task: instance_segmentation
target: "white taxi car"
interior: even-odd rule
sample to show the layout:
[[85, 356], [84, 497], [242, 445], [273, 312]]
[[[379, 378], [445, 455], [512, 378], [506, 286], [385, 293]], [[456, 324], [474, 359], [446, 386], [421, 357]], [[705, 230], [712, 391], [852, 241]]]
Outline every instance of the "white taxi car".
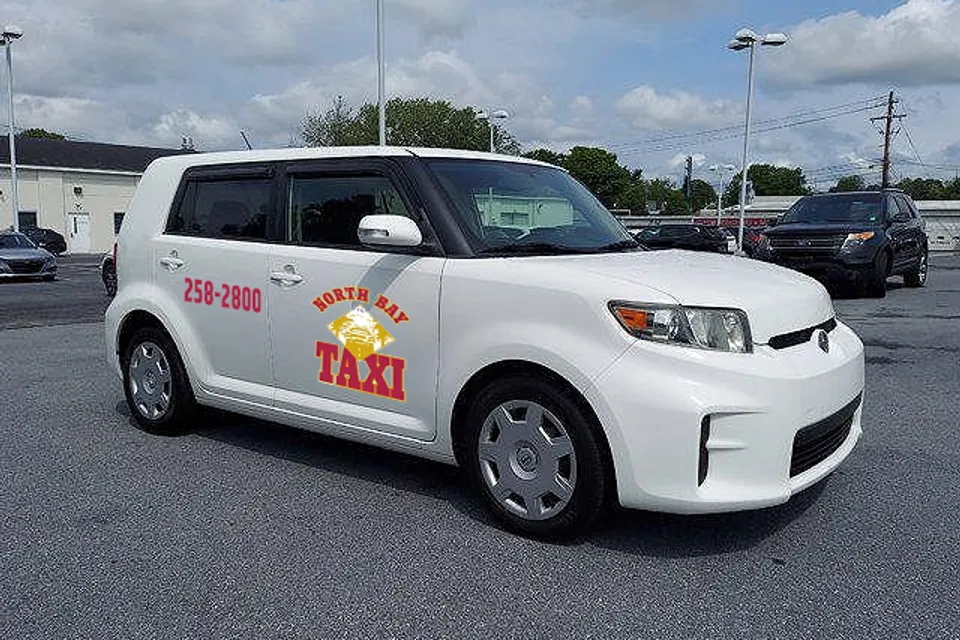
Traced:
[[106, 314], [106, 345], [137, 423], [148, 432], [179, 433], [197, 424], [201, 404], [460, 465], [475, 483], [487, 507], [507, 527], [529, 535], [566, 536], [585, 529], [610, 498], [627, 507], [679, 513], [704, 513], [774, 506], [828, 475], [850, 454], [861, 433], [864, 363], [862, 342], [837, 318], [823, 286], [797, 272], [742, 258], [677, 251], [646, 252], [588, 190], [558, 167], [516, 157], [433, 149], [359, 147], [192, 154], [158, 159], [148, 167], [130, 204], [116, 249], [118, 291]]

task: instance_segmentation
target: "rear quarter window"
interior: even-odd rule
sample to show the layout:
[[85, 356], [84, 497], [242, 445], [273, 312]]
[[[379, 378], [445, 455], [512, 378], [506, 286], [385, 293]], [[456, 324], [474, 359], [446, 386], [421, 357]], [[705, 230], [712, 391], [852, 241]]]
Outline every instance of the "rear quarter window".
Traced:
[[273, 182], [270, 178], [252, 178], [210, 179], [192, 179], [188, 181], [179, 202], [168, 221], [166, 232], [171, 234], [242, 240], [265, 240], [267, 236], [267, 222], [272, 211]]

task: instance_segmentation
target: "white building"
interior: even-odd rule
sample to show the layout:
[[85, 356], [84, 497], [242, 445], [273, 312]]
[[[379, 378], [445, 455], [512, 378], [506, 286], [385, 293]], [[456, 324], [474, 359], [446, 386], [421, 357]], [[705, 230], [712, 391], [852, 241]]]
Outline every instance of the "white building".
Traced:
[[[96, 253], [110, 250], [127, 206], [143, 172], [152, 160], [164, 156], [187, 152], [182, 149], [153, 148], [39, 138], [18, 138], [16, 142], [19, 201], [19, 228], [37, 227], [53, 229], [65, 237], [69, 253]], [[9, 151], [5, 138], [0, 145], [0, 230], [13, 225]]]

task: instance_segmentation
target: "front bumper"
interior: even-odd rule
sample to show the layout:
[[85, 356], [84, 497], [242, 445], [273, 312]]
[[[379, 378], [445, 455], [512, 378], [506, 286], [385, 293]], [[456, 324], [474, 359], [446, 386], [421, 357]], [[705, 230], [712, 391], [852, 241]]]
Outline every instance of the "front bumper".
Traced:
[[[598, 379], [588, 398], [595, 407], [610, 442], [620, 503], [626, 507], [678, 513], [705, 513], [753, 509], [779, 504], [828, 475], [850, 454], [860, 436], [864, 374], [863, 344], [849, 328], [841, 323], [830, 334], [830, 351], [824, 354], [815, 340], [781, 350], [758, 344], [753, 354], [728, 354], [638, 342]], [[846, 408], [844, 431], [831, 431], [829, 447], [809, 468], [798, 471], [794, 459], [795, 440], [799, 431], [834, 420]]]
[[0, 278], [7, 279], [25, 279], [56, 276], [58, 272], [58, 266], [55, 261], [44, 263], [38, 261], [32, 262], [5, 262], [0, 268]]

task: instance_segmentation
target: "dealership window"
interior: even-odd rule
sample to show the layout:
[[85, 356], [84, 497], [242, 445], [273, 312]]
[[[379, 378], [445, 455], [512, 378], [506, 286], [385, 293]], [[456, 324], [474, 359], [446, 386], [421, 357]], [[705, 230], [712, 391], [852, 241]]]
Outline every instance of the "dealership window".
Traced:
[[20, 229], [28, 229], [37, 228], [38, 225], [37, 220], [37, 212], [23, 211], [18, 212], [18, 225]]
[[124, 216], [124, 212], [115, 212], [113, 215], [114, 231], [115, 235], [119, 234], [122, 223]]

